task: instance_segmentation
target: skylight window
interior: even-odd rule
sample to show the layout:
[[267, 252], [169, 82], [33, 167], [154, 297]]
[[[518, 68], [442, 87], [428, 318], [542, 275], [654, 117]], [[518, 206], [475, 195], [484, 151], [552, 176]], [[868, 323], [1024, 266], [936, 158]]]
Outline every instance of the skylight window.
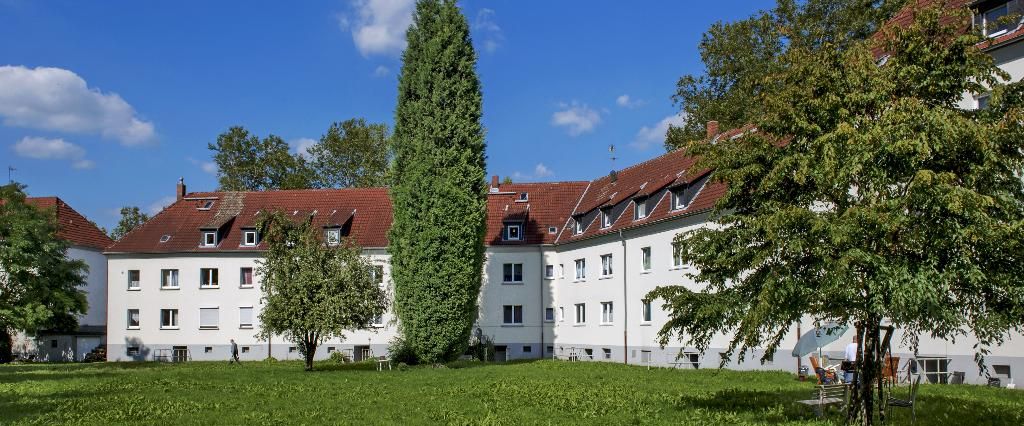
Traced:
[[162, 236], [161, 237], [159, 241], [160, 243], [164, 243], [168, 242], [171, 238], [171, 235], [166, 235], [166, 234]]
[[523, 192], [519, 193], [517, 201], [521, 202], [525, 202], [528, 201], [528, 193], [526, 192]]
[[198, 206], [198, 210], [210, 210], [212, 207], [215, 201], [209, 200], [204, 202], [203, 203], [199, 208]]
[[553, 226], [549, 226], [548, 229], [548, 233], [551, 234], [556, 234], [557, 232], [557, 227]]

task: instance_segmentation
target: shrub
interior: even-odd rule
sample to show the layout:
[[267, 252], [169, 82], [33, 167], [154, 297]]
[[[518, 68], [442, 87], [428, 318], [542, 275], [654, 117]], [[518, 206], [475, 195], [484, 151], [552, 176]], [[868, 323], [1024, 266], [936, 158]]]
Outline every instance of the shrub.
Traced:
[[409, 365], [414, 365], [418, 364], [418, 359], [414, 351], [404, 338], [399, 335], [392, 340], [389, 345], [389, 353], [390, 359], [394, 362], [403, 363]]
[[339, 364], [343, 364], [350, 361], [346, 355], [341, 352], [336, 351], [331, 353], [328, 361]]

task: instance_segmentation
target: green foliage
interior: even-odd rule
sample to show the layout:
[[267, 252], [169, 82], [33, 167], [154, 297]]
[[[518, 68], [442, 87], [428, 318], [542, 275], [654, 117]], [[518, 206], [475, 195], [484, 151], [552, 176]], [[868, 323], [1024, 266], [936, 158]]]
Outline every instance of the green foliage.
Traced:
[[342, 364], [352, 361], [348, 357], [341, 352], [337, 351], [331, 353], [329, 357], [329, 361], [336, 364]]
[[904, 4], [907, 0], [810, 0], [802, 3], [792, 0], [778, 0], [776, 7], [769, 11], [763, 11], [747, 19], [729, 23], [717, 22], [704, 34], [699, 49], [706, 70], [701, 75], [682, 75], [677, 84], [677, 91], [673, 98], [687, 120], [681, 128], [674, 128], [670, 131], [666, 146], [671, 149], [683, 146], [689, 141], [705, 137], [705, 122], [718, 120], [722, 129], [739, 127], [754, 121], [762, 114], [764, 106], [758, 103], [758, 97], [777, 86], [779, 82], [769, 77], [778, 71], [780, 59], [791, 49], [817, 48], [823, 46], [842, 51], [873, 34], [879, 26]]
[[112, 239], [119, 240], [137, 227], [148, 221], [150, 217], [145, 213], [140, 211], [139, 207], [135, 206], [125, 206], [120, 209], [121, 218], [113, 231], [109, 234]]
[[344, 331], [371, 329], [371, 321], [386, 309], [386, 293], [372, 278], [372, 266], [361, 254], [361, 249], [348, 239], [336, 246], [326, 244], [317, 230], [311, 226], [308, 220], [297, 224], [279, 211], [260, 216], [259, 227], [268, 247], [257, 271], [262, 277], [263, 308], [259, 315], [260, 323], [259, 337], [266, 338], [280, 334], [288, 341], [296, 343], [306, 360], [306, 370], [312, 370], [316, 347], [330, 338], [344, 338]]
[[[810, 396], [812, 384], [793, 380], [791, 373], [656, 369], [595, 362], [466, 363], [464, 368], [436, 369], [426, 366], [378, 372], [373, 364], [324, 364], [318, 374], [302, 374], [296, 362], [244, 363], [242, 369], [222, 362], [160, 363], [119, 363], [0, 366], [0, 416], [6, 424], [113, 424], [148, 423], [336, 424], [343, 413], [345, 423], [364, 424], [550, 424], [821, 425], [836, 425], [842, 417], [833, 410], [824, 421], [816, 419], [811, 410], [793, 402]], [[1024, 424], [1024, 401], [1017, 391], [976, 386], [925, 385], [918, 395], [917, 425], [945, 425], [978, 418], [982, 424]], [[893, 424], [910, 424], [910, 411], [894, 409]]]
[[404, 52], [396, 112], [394, 184], [392, 191], [394, 218], [389, 238], [400, 331], [421, 362], [434, 363], [453, 359], [461, 355], [467, 346], [473, 321], [477, 316], [477, 300], [481, 286], [486, 218], [485, 149], [484, 131], [480, 122], [482, 111], [482, 95], [475, 69], [476, 56], [470, 40], [468, 23], [453, 0], [424, 0], [418, 2], [413, 23], [407, 33], [408, 46]]
[[85, 293], [79, 288], [85, 285], [85, 276], [89, 269], [82, 260], [69, 260], [66, 256], [68, 248], [68, 242], [57, 237], [57, 224], [55, 211], [41, 210], [25, 202], [26, 197], [23, 185], [12, 183], [0, 187], [0, 363], [11, 361], [12, 334], [19, 331], [31, 334], [41, 329], [65, 331], [77, 328], [77, 315], [85, 313], [87, 309]]
[[218, 180], [222, 191], [257, 191], [279, 189], [302, 189], [312, 187], [313, 173], [302, 156], [291, 154], [287, 143], [278, 136], [270, 135], [262, 139], [240, 126], [234, 126], [218, 136], [216, 144], [208, 144], [208, 149], [214, 152], [213, 158], [218, 168]]
[[389, 185], [389, 168], [393, 153], [389, 132], [386, 124], [367, 124], [364, 119], [360, 118], [332, 124], [326, 133], [322, 135], [318, 143], [309, 148], [307, 152], [316, 181], [315, 186], [324, 188], [341, 187], [377, 187]]
[[[698, 292], [679, 287], [661, 287], [647, 296], [664, 299], [670, 318], [658, 335], [663, 344], [678, 336], [703, 351], [718, 333], [735, 333], [728, 352], [764, 346], [766, 354], [774, 351], [790, 326], [806, 316], [864, 327], [865, 347], [875, 348], [880, 320], [886, 319], [909, 335], [948, 339], [970, 335], [980, 340], [979, 357], [1024, 325], [1024, 261], [1024, 193], [1021, 181], [1024, 162], [1019, 141], [1024, 140], [1024, 91], [1019, 84], [1001, 86], [1000, 79], [1006, 77], [989, 56], [974, 47], [980, 38], [959, 33], [966, 11], [946, 12], [931, 8], [919, 10], [912, 26], [890, 30], [875, 43], [861, 42], [842, 50], [826, 46], [790, 49], [780, 59], [780, 70], [771, 76], [779, 87], [757, 97], [763, 108], [756, 133], [711, 144], [695, 141], [686, 148], [702, 158], [700, 166], [715, 169], [714, 179], [729, 185], [727, 193], [717, 204], [717, 224], [678, 236], [682, 259], [700, 270], [693, 277], [707, 286]], [[962, 110], [957, 106], [964, 93], [982, 93], [994, 90], [993, 108], [982, 111]], [[880, 363], [870, 352], [859, 364], [866, 385], [880, 370]], [[886, 62], [880, 66], [872, 53], [873, 46], [890, 53]], [[867, 412], [871, 405], [871, 389], [863, 389]]]
[[401, 335], [396, 335], [389, 344], [388, 355], [393, 362], [397, 362], [412, 365], [418, 364], [418, 359], [414, 350]]

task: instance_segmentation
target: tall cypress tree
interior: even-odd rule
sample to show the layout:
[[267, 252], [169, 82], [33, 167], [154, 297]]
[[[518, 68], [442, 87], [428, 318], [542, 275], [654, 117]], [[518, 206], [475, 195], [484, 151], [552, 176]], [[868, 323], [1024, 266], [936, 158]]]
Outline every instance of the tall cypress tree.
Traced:
[[471, 43], [468, 22], [452, 0], [420, 0], [417, 5], [413, 25], [409, 28], [400, 79], [394, 138], [395, 145], [394, 182], [392, 194], [394, 216], [390, 236], [396, 312], [400, 322], [400, 330], [405, 343], [421, 362], [440, 362], [456, 358], [465, 351], [477, 312], [477, 299], [481, 286], [486, 218], [485, 149], [484, 130], [481, 124], [482, 94], [475, 68], [476, 55]]

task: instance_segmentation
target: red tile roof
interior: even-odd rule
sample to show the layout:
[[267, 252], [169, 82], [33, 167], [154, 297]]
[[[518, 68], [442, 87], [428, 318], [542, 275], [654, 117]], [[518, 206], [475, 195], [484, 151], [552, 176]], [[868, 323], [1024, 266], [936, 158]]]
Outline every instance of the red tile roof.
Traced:
[[38, 208], [52, 210], [56, 216], [58, 228], [58, 236], [66, 240], [72, 245], [103, 250], [114, 242], [93, 223], [79, 213], [58, 197], [27, 197], [26, 202]]
[[[567, 222], [570, 213], [588, 184], [587, 182], [552, 182], [550, 183], [524, 183], [499, 185], [496, 192], [488, 193], [488, 224], [485, 239], [487, 245], [553, 244], [558, 233]], [[523, 242], [502, 241], [503, 227], [506, 222], [521, 222], [525, 224], [523, 232]], [[527, 201], [518, 201], [522, 192], [527, 194]], [[555, 227], [555, 233], [549, 232], [549, 227]]]
[[[912, 0], [884, 24], [882, 28], [894, 26], [904, 27], [909, 26], [913, 21], [918, 10], [938, 4], [948, 11], [968, 7], [975, 8], [978, 1], [973, 0]], [[983, 50], [992, 50], [1017, 41], [1024, 39], [1024, 25], [1018, 24], [1015, 28], [1011, 28], [1007, 33], [980, 42], [977, 46]], [[962, 31], [966, 33], [972, 29], [972, 23], [968, 21], [962, 24]], [[877, 46], [873, 52], [877, 58], [886, 54]], [[951, 22], [956, 16], [948, 15], [942, 19], [947, 23]], [[879, 31], [873, 36], [876, 40], [884, 35], [884, 31]]]

